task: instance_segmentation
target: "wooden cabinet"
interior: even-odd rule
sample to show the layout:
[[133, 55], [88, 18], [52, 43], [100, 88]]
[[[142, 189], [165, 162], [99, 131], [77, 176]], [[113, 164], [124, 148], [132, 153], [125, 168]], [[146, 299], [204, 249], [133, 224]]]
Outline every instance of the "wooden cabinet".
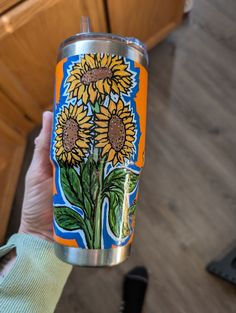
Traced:
[[2, 241], [6, 227], [23, 156], [27, 134], [33, 127], [41, 122], [42, 111], [52, 106], [53, 98], [54, 74], [59, 44], [66, 38], [79, 32], [81, 16], [89, 16], [91, 20], [91, 30], [97, 32], [113, 32], [118, 34], [137, 37], [147, 43], [150, 48], [161, 39], [181, 21], [184, 0], [121, 0], [115, 1], [109, 0], [0, 0], [0, 185], [1, 189], [0, 200], [0, 218], [1, 222], [0, 235], [0, 242]]
[[[0, 16], [0, 186], [1, 190], [0, 199], [0, 242], [3, 241], [17, 182], [24, 151], [27, 133], [36, 125], [40, 123], [43, 110], [51, 106], [53, 101], [54, 74], [59, 44], [66, 38], [80, 31], [80, 19], [82, 15], [91, 16], [91, 26], [94, 31], [103, 32], [107, 30], [103, 1], [89, 0], [26, 0]], [[0, 1], [0, 9], [4, 7], [8, 3]]]
[[127, 36], [135, 37], [141, 40], [147, 44], [148, 48], [151, 48], [165, 37], [175, 28], [176, 28], [181, 21], [183, 15], [183, 11], [185, 0], [121, 0], [117, 1], [111, 0], [107, 0], [107, 4], [109, 19], [109, 23], [111, 32]]
[[15, 190], [17, 183], [25, 148], [25, 137], [21, 135], [4, 121], [1, 117], [0, 120], [0, 134], [1, 132], [0, 141], [0, 188], [1, 192], [0, 197], [0, 219], [1, 223], [0, 232], [0, 242], [3, 242], [4, 237], [10, 213], [10, 209], [13, 201]]

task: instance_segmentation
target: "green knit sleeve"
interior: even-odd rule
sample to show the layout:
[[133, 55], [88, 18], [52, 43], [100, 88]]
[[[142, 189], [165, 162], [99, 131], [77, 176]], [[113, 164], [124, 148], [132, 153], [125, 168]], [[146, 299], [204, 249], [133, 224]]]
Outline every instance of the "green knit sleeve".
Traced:
[[31, 235], [23, 234], [16, 234], [11, 237], [6, 245], [0, 248], [0, 258], [16, 247], [16, 261], [8, 274], [0, 282], [0, 313], [49, 313], [54, 312], [55, 307], [61, 294], [63, 287], [72, 268], [73, 267], [59, 260], [54, 254], [53, 247], [53, 243], [47, 241]]

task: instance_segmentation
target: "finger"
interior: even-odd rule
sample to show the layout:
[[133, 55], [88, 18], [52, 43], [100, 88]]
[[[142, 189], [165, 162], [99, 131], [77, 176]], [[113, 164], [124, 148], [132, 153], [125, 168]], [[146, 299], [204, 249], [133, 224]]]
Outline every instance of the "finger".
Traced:
[[50, 143], [52, 124], [52, 112], [49, 111], [45, 111], [43, 114], [42, 128], [39, 135], [35, 140], [35, 148], [39, 150], [44, 150], [44, 149], [49, 151], [50, 147]]
[[52, 126], [52, 113], [48, 111], [47, 111], [43, 113], [43, 115], [42, 128], [39, 135], [35, 140], [35, 146], [34, 153], [32, 161], [32, 166], [37, 166], [37, 167], [41, 166], [45, 168], [46, 168], [50, 166], [49, 154], [50, 148], [50, 142]]

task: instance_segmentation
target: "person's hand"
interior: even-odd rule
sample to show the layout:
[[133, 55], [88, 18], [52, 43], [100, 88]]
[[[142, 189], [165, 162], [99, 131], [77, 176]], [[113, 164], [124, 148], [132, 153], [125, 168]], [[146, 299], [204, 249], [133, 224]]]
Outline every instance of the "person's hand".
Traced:
[[52, 240], [52, 174], [52, 166], [49, 157], [52, 122], [52, 113], [47, 111], [43, 115], [43, 123], [41, 131], [39, 135], [35, 140], [35, 148], [33, 158], [30, 166], [26, 175], [24, 199], [22, 208], [21, 225], [20, 223], [19, 233], [26, 233], [36, 235], [44, 239]]

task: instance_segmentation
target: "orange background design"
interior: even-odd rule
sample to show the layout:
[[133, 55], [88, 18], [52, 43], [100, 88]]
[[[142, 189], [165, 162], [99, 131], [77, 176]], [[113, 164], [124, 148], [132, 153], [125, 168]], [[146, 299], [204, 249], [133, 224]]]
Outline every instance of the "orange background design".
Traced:
[[147, 81], [148, 83], [147, 74], [147, 70], [142, 66], [138, 63], [135, 62], [135, 66], [139, 68], [140, 69], [139, 86], [139, 90], [136, 95], [135, 99], [134, 99], [136, 103], [136, 109], [140, 119], [140, 127], [141, 135], [138, 148], [138, 158], [135, 164], [137, 166], [141, 168], [143, 167], [144, 163], [145, 142], [146, 134], [146, 122], [147, 102]]
[[63, 66], [64, 64], [67, 60], [67, 58], [64, 58], [57, 63], [55, 77], [55, 103], [58, 104], [60, 99], [60, 91], [61, 85], [63, 78], [64, 73], [63, 72]]

